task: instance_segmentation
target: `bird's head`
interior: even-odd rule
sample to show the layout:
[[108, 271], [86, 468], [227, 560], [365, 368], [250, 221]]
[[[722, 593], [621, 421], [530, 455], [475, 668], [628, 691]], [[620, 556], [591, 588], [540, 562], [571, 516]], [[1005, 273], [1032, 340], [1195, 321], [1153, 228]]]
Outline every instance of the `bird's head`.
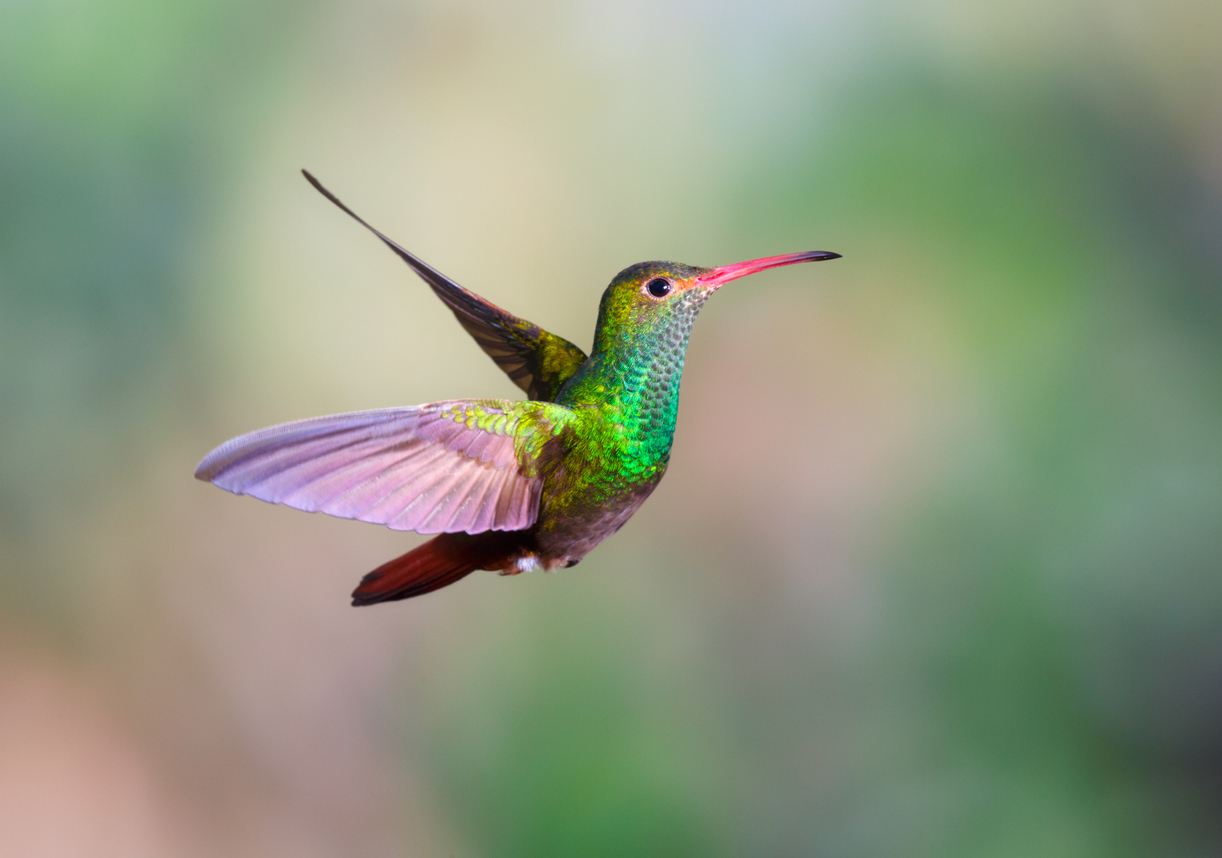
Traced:
[[763, 258], [714, 268], [704, 268], [670, 262], [644, 262], [633, 265], [620, 272], [606, 289], [601, 300], [595, 345], [595, 352], [613, 348], [622, 335], [634, 339], [660, 337], [675, 345], [680, 338], [684, 343], [698, 312], [710, 295], [727, 282], [771, 268], [799, 263], [839, 258], [839, 253], [812, 251]]

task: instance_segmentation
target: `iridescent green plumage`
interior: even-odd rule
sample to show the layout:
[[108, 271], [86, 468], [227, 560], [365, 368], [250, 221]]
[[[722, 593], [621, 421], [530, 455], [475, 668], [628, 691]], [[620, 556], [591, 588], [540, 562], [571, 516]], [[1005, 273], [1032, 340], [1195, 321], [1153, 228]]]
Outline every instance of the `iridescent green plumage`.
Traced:
[[690, 331], [703, 304], [724, 282], [776, 266], [838, 257], [824, 251], [785, 255], [711, 269], [666, 262], [644, 262], [622, 270], [603, 293], [591, 356], [567, 341], [505, 311], [458, 285], [367, 224], [306, 173], [313, 186], [379, 237], [430, 285], [481, 347], [531, 397], [529, 401], [465, 400], [300, 421], [233, 439], [207, 455], [195, 474], [228, 489], [274, 502], [443, 535], [367, 575], [354, 594], [355, 605], [406, 598], [452, 583], [478, 567], [507, 573], [572, 566], [625, 523], [661, 480], [669, 461], [678, 410], [680, 383]]

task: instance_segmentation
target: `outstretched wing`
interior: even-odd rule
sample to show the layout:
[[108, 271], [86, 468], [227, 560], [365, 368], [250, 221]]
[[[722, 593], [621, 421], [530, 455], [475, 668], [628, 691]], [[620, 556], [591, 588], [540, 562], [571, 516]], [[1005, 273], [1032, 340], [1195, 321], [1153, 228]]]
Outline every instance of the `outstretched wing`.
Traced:
[[552, 401], [564, 382], [586, 361], [586, 354], [574, 344], [504, 310], [466, 289], [427, 264], [363, 220], [344, 204], [307, 171], [303, 170], [304, 177], [324, 196], [376, 235], [426, 281], [437, 295], [453, 312], [462, 325], [481, 347], [532, 400]]
[[229, 491], [300, 509], [425, 533], [478, 533], [490, 530], [521, 530], [529, 527], [537, 518], [542, 482], [534, 456], [541, 436], [554, 436], [572, 413], [565, 407], [551, 404], [500, 400], [458, 400], [411, 407], [399, 407], [312, 418], [262, 429], [230, 440], [206, 455], [194, 475]]

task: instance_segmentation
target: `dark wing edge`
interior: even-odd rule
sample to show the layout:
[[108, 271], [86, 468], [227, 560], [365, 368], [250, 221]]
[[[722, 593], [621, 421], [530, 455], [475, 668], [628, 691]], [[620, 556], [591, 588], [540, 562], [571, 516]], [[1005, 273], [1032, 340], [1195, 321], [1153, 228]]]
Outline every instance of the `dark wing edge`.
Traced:
[[415, 271], [451, 310], [463, 327], [504, 372], [533, 400], [552, 401], [562, 386], [586, 360], [586, 354], [574, 344], [500, 308], [452, 280], [423, 261], [362, 219], [328, 190], [308, 170], [301, 171], [313, 187], [339, 208], [375, 235]]

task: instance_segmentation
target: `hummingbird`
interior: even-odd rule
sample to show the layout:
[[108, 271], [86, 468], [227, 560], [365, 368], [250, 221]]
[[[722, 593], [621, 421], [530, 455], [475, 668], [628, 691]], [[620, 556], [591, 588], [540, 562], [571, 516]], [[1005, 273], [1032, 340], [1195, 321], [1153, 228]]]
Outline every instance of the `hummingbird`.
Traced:
[[776, 267], [839, 258], [839, 253], [813, 251], [774, 256], [712, 268], [657, 261], [636, 263], [617, 274], [602, 294], [591, 353], [500, 308], [448, 278], [359, 217], [306, 170], [303, 176], [325, 197], [375, 235], [427, 283], [477, 343], [526, 394], [527, 400], [460, 399], [311, 418], [269, 427], [231, 439], [205, 455], [194, 475], [228, 491], [295, 508], [437, 536], [366, 574], [351, 596], [355, 606], [412, 598], [444, 587], [481, 568], [508, 575], [573, 566], [627, 522], [662, 480], [670, 458], [686, 349], [697, 314], [711, 295], [727, 282]]

